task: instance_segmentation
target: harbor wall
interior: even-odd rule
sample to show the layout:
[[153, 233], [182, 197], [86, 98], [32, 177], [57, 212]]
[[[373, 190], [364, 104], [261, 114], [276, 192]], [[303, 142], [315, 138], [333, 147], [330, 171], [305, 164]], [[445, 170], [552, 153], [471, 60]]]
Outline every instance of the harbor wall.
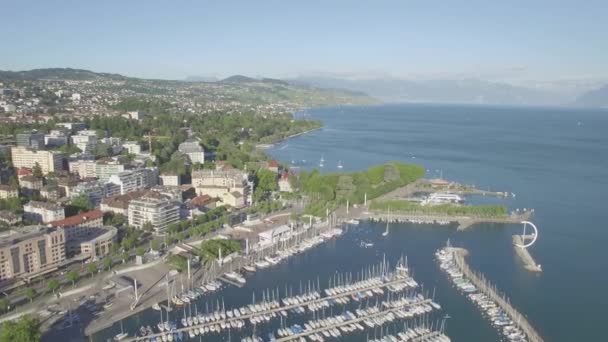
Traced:
[[524, 265], [524, 268], [532, 272], [542, 272], [542, 268], [536, 262], [529, 252], [526, 248], [519, 247], [519, 245], [523, 245], [523, 240], [521, 235], [514, 235], [512, 236], [514, 248], [516, 253], [522, 261]]
[[472, 271], [466, 262], [465, 259], [466, 250], [459, 248], [454, 248], [453, 250], [455, 263], [459, 267], [461, 271], [480, 291], [486, 295], [501, 307], [509, 316], [514, 323], [527, 335], [530, 342], [543, 342], [543, 339], [525, 317], [514, 308], [511, 304], [498, 294], [495, 288], [491, 286], [488, 282], [479, 275]]

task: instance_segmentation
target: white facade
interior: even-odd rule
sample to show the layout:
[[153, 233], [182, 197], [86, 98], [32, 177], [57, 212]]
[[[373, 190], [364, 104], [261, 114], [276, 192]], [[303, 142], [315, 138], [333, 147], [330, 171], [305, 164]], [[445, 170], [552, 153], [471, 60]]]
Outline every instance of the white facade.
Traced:
[[48, 202], [31, 201], [23, 206], [24, 214], [24, 219], [45, 224], [53, 221], [60, 220], [65, 218], [64, 208], [60, 205], [54, 203]]
[[83, 152], [90, 152], [94, 150], [98, 143], [96, 133], [95, 131], [87, 130], [83, 130], [70, 137], [72, 144], [79, 148]]
[[172, 186], [177, 186], [181, 185], [180, 177], [179, 175], [167, 174], [162, 174], [158, 177], [160, 178], [160, 183], [161, 185]]
[[179, 204], [173, 201], [166, 199], [144, 197], [139, 199], [133, 200], [129, 203], [128, 210], [128, 221], [130, 226], [140, 228], [147, 223], [151, 223], [156, 233], [160, 233], [166, 229], [168, 225], [179, 221], [180, 217], [180, 208]]
[[123, 143], [123, 148], [127, 150], [129, 154], [133, 154], [137, 155], [141, 153], [141, 146], [139, 143], [131, 141], [128, 141]]
[[108, 193], [107, 197], [126, 193], [137, 190], [151, 187], [157, 184], [158, 178], [158, 169], [154, 168], [143, 168], [140, 169], [124, 171], [109, 177], [108, 182], [117, 186], [118, 193]]
[[62, 169], [62, 162], [63, 154], [54, 151], [36, 150], [32, 150], [25, 147], [11, 147], [11, 153], [13, 166], [16, 168], [27, 168], [32, 169], [37, 162], [39, 164], [44, 174], [48, 174], [50, 172], [55, 172]]
[[200, 144], [197, 140], [190, 139], [182, 143], [178, 146], [178, 151], [188, 156], [192, 164], [197, 163], [203, 164], [205, 159], [204, 150]]

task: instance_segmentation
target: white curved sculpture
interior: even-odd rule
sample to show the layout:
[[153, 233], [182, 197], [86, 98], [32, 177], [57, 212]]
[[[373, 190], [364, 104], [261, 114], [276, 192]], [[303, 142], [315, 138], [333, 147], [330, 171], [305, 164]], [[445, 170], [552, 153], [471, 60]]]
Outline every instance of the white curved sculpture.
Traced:
[[[521, 248], [527, 248], [533, 245], [536, 241], [538, 237], [538, 230], [536, 226], [531, 222], [527, 221], [522, 221], [520, 222], [524, 225], [522, 239], [523, 244], [517, 244], [515, 245]], [[525, 243], [525, 239], [526, 233], [525, 235], [526, 225], [528, 225], [528, 224], [533, 228], [534, 232], [533, 237], [531, 241], [527, 243]]]

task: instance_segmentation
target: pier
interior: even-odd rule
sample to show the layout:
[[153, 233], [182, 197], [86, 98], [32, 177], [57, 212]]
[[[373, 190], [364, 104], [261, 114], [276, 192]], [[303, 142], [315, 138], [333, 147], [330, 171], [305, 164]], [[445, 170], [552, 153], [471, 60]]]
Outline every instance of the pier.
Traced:
[[394, 313], [400, 310], [407, 309], [407, 308], [414, 309], [419, 307], [423, 307], [425, 304], [429, 304], [431, 301], [428, 299], [416, 303], [410, 304], [406, 304], [399, 306], [378, 311], [379, 312], [364, 316], [363, 316], [337, 323], [332, 324], [315, 329], [303, 331], [302, 333], [296, 334], [282, 338], [276, 339], [277, 342], [281, 342], [288, 341], [298, 340], [303, 337], [309, 336], [318, 333], [322, 333], [329, 330], [335, 329], [353, 324], [364, 322], [366, 320], [373, 320], [380, 317], [384, 316], [390, 313]]
[[514, 324], [526, 334], [530, 342], [543, 342], [543, 339], [529, 322], [524, 315], [520, 313], [502, 296], [496, 290], [490, 283], [481, 276], [472, 271], [464, 259], [467, 252], [465, 249], [448, 247], [450, 253], [452, 253], [454, 261], [462, 273], [480, 292], [484, 294], [506, 312]]
[[[465, 216], [443, 215], [428, 215], [413, 213], [391, 213], [391, 222], [408, 223], [438, 224], [442, 225], [457, 224], [458, 226], [457, 230], [461, 231], [471, 228], [473, 225], [483, 223], [514, 224], [518, 224], [529, 219], [532, 215], [532, 211], [524, 211], [526, 212], [513, 213], [505, 217], [479, 217]], [[373, 212], [362, 213], [361, 218], [366, 219], [371, 219], [377, 221], [387, 221], [387, 213]]]
[[[536, 263], [536, 262], [528, 251], [528, 249], [520, 246], [524, 245], [524, 239], [521, 235], [517, 234], [512, 236], [514, 248], [516, 253], [524, 264], [524, 268], [529, 271], [534, 272], [542, 272], [542, 269], [540, 265]], [[527, 239], [532, 236], [526, 236]]]
[[[283, 306], [279, 298], [262, 302], [262, 305], [251, 304], [245, 307], [229, 310], [227, 312], [242, 312], [238, 315], [222, 315], [221, 320], [217, 314], [198, 315], [200, 317], [205, 316], [210, 319], [203, 319], [200, 323], [140, 337], [130, 337], [124, 341], [137, 341], [156, 340], [170, 334], [184, 333], [189, 334], [193, 331], [198, 331], [201, 335], [208, 332], [221, 331], [220, 327], [233, 327], [238, 323], [242, 326], [249, 320], [253, 326], [257, 319], [264, 317], [277, 317], [295, 309], [304, 312], [306, 307], [312, 312], [334, 304], [347, 304], [351, 298], [362, 293], [371, 292], [373, 296], [378, 294], [380, 289], [383, 295], [386, 289], [388, 293], [396, 293], [415, 289], [418, 285], [408, 274], [404, 266], [397, 266], [394, 272], [388, 273], [384, 264], [377, 268], [378, 275], [367, 278], [362, 275], [361, 280], [330, 288], [324, 290], [326, 295], [322, 296], [320, 290], [301, 295], [302, 300], [298, 300], [293, 304], [283, 299]], [[378, 312], [351, 320], [344, 324], [350, 324], [364, 319], [394, 312], [405, 307], [414, 309], [418, 308], [416, 312], [422, 312], [420, 307], [430, 308], [439, 307], [431, 299], [427, 299], [420, 295], [409, 298], [402, 298], [396, 301], [404, 305], [394, 306], [387, 305], [382, 301], [386, 308]], [[286, 336], [276, 340], [285, 341], [324, 331], [320, 328], [316, 330], [303, 331], [297, 335]], [[342, 325], [334, 322], [331, 327], [325, 327], [327, 329], [340, 327]]]

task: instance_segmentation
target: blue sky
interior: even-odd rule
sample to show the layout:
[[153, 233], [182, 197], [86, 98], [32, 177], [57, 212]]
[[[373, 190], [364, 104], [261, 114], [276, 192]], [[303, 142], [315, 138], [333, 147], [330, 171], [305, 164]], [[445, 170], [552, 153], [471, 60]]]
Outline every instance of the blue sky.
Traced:
[[244, 74], [254, 76], [288, 77], [301, 74], [386, 75], [411, 78], [474, 77], [485, 79], [523, 79], [608, 78], [608, 1], [407, 1], [313, 1], [269, 1], [259, 0], [237, 1], [54, 1], [0, 0], [3, 35], [0, 56], [0, 70], [19, 70], [44, 67], [75, 67], [142, 77], [179, 79], [189, 75], [218, 75]]

